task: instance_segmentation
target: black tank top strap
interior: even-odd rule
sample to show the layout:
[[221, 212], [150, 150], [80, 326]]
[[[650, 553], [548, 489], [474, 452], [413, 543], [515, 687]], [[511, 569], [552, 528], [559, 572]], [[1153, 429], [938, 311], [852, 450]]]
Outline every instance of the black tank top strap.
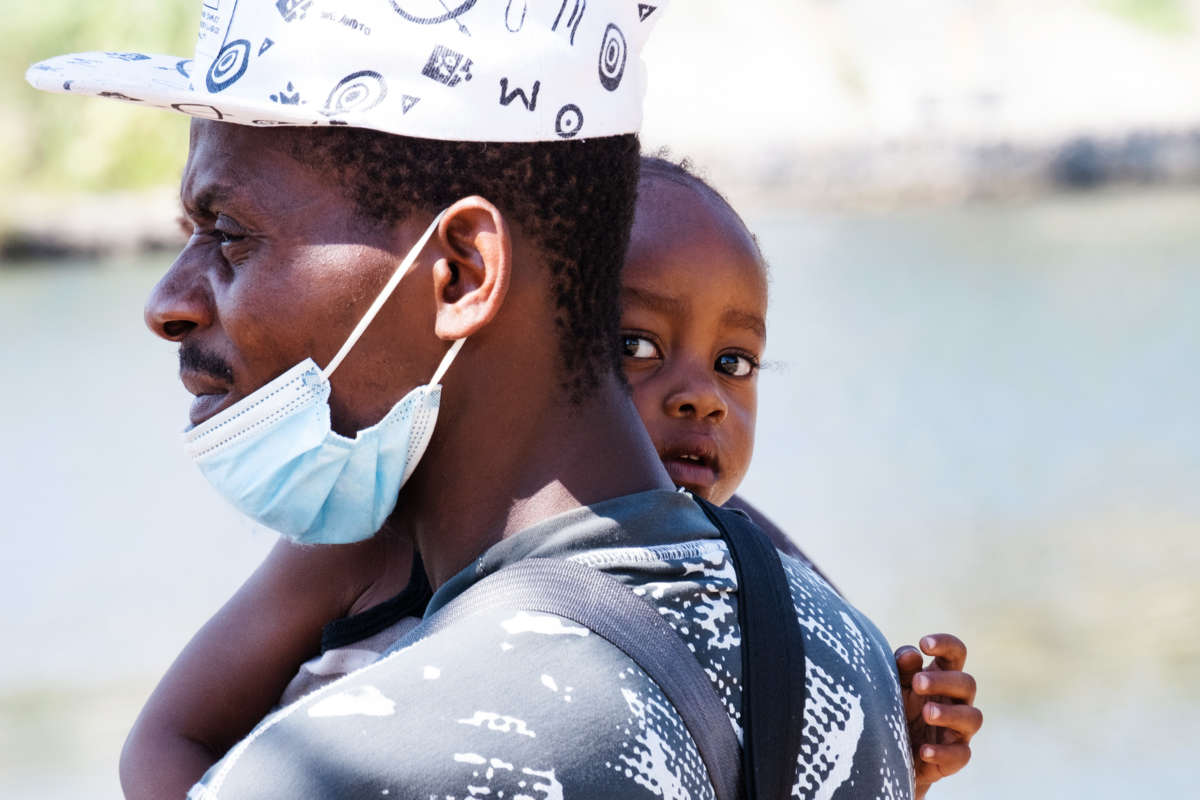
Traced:
[[414, 554], [414, 560], [408, 584], [395, 596], [359, 613], [332, 621], [322, 629], [321, 652], [346, 647], [376, 634], [406, 617], [422, 617], [432, 596], [432, 592], [419, 555]]

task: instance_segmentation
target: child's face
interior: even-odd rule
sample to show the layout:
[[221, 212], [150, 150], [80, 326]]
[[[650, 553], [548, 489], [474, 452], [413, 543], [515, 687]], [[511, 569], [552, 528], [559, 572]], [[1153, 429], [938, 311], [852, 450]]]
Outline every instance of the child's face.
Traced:
[[633, 399], [659, 455], [673, 482], [718, 505], [729, 499], [747, 471], [752, 453], [756, 412], [758, 364], [764, 348], [767, 293], [765, 269], [750, 234], [731, 212], [699, 189], [649, 175], [642, 181], [630, 246], [623, 272], [621, 332], [624, 370], [633, 391]]

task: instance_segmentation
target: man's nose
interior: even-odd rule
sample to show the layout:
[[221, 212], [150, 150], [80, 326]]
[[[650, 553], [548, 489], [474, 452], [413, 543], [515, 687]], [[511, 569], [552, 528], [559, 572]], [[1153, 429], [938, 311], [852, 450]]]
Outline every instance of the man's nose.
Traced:
[[694, 418], [716, 423], [722, 422], [727, 414], [728, 408], [724, 397], [711, 367], [707, 369], [695, 368], [680, 371], [674, 378], [676, 382], [675, 387], [665, 396], [664, 403], [667, 416], [678, 418]]
[[144, 319], [151, 331], [168, 341], [180, 341], [195, 329], [209, 326], [213, 320], [213, 302], [210, 288], [189, 248], [185, 248], [151, 292], [144, 309]]

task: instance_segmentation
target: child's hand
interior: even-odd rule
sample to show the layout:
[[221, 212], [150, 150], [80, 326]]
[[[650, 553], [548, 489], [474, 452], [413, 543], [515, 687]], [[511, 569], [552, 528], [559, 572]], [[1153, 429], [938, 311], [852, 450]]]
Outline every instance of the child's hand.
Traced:
[[921, 638], [920, 649], [935, 659], [927, 666], [923, 666], [923, 658], [916, 648], [905, 645], [895, 652], [913, 754], [917, 800], [923, 798], [931, 784], [958, 771], [969, 761], [971, 754], [969, 742], [982, 725], [982, 713], [973, 706], [977, 685], [971, 675], [962, 671], [966, 656], [966, 648], [962, 641], [950, 634], [935, 634]]

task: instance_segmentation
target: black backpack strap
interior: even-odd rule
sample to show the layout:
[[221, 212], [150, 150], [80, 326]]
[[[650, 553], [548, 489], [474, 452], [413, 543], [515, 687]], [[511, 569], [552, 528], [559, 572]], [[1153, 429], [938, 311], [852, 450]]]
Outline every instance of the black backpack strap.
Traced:
[[624, 652], [653, 680], [679, 714], [695, 742], [719, 800], [738, 800], [741, 777], [737, 740], [724, 705], [696, 657], [657, 611], [627, 586], [597, 570], [571, 561], [528, 557], [483, 578], [429, 618], [402, 640], [405, 645], [426, 638], [465, 618], [500, 607], [554, 614], [583, 625]]
[[791, 795], [803, 735], [805, 690], [805, 659], [802, 635], [786, 575], [775, 547], [760, 529], [740, 514], [714, 506], [699, 498], [695, 499], [726, 541], [738, 576], [738, 613], [741, 630], [743, 766], [747, 796], [753, 800], [783, 800]]

